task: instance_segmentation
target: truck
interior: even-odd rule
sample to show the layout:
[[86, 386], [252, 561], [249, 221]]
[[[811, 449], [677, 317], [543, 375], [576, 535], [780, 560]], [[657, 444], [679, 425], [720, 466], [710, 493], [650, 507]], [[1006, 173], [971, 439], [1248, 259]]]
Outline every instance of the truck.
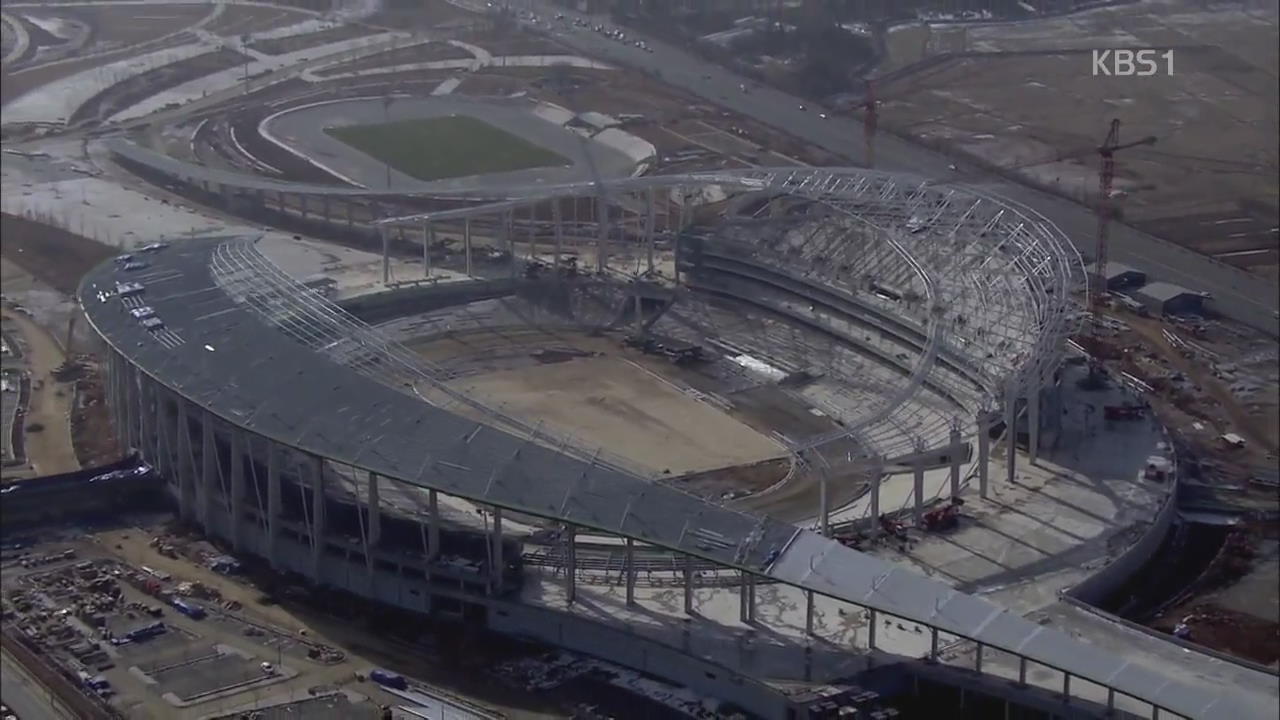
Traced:
[[1145, 407], [1134, 405], [1109, 405], [1104, 407], [1104, 418], [1109, 421], [1126, 420], [1137, 420], [1142, 419], [1145, 415]]
[[376, 668], [369, 672], [369, 679], [374, 682], [385, 687], [401, 690], [407, 689], [408, 685], [407, 681], [403, 676], [384, 669]]
[[200, 606], [180, 598], [175, 597], [170, 601], [172, 606], [180, 613], [194, 620], [201, 620], [207, 616], [207, 612], [204, 608]]

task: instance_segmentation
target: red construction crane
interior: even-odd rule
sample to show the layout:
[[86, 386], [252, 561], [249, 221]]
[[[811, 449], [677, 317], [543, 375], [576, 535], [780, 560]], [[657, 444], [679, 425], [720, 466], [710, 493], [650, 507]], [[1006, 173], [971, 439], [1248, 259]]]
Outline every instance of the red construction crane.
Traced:
[[1099, 332], [1107, 287], [1107, 274], [1109, 225], [1113, 212], [1111, 201], [1114, 192], [1115, 152], [1138, 146], [1148, 146], [1156, 143], [1155, 136], [1147, 136], [1139, 140], [1127, 143], [1119, 143], [1120, 119], [1112, 119], [1107, 137], [1097, 149], [1101, 162], [1099, 181], [1100, 194], [1097, 203], [1097, 233], [1093, 276], [1089, 289], [1089, 308], [1087, 335], [1091, 344], [1090, 353], [1096, 357], [1101, 346]]

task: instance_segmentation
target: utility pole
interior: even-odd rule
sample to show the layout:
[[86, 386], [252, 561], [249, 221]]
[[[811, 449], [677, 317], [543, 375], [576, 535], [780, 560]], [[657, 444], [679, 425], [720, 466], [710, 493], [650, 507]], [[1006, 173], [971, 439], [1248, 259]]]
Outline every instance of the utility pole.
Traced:
[[874, 137], [876, 132], [878, 119], [877, 101], [875, 97], [875, 89], [874, 80], [867, 78], [864, 99], [864, 140], [865, 146], [864, 161], [867, 168], [874, 169], [875, 165], [874, 152]]
[[1119, 142], [1120, 119], [1113, 119], [1106, 137], [1097, 150], [1100, 157], [1099, 186], [1100, 195], [1097, 202], [1097, 235], [1095, 253], [1095, 269], [1089, 289], [1088, 337], [1092, 346], [1089, 351], [1093, 359], [1090, 370], [1090, 383], [1094, 385], [1100, 380], [1102, 339], [1100, 331], [1107, 288], [1107, 265], [1109, 253], [1109, 225], [1113, 213], [1112, 196], [1114, 190], [1115, 152], [1133, 147], [1155, 145], [1155, 136], [1148, 136], [1136, 141], [1125, 143]]

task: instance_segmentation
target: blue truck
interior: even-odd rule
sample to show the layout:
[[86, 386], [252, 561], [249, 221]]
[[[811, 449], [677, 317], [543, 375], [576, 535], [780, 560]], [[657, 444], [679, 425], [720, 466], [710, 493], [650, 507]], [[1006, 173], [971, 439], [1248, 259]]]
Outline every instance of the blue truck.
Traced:
[[202, 607], [181, 598], [173, 598], [170, 604], [180, 613], [194, 620], [199, 620], [204, 619], [207, 615], [207, 611]]

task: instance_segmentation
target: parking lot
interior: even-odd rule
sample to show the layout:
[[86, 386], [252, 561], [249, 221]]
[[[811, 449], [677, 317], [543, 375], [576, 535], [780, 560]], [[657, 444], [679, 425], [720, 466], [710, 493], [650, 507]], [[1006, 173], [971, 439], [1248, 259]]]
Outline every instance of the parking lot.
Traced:
[[[9, 552], [3, 568], [3, 614], [38, 650], [79, 679], [85, 689], [132, 718], [204, 718], [213, 710], [251, 704], [268, 694], [304, 695], [311, 689], [356, 682], [354, 669], [342, 653], [224, 607], [238, 605], [222, 601], [218, 591], [153, 570], [123, 563], [90, 544], [62, 542]], [[364, 694], [354, 692], [356, 715], [372, 706]], [[177, 605], [201, 610], [180, 612]]]

